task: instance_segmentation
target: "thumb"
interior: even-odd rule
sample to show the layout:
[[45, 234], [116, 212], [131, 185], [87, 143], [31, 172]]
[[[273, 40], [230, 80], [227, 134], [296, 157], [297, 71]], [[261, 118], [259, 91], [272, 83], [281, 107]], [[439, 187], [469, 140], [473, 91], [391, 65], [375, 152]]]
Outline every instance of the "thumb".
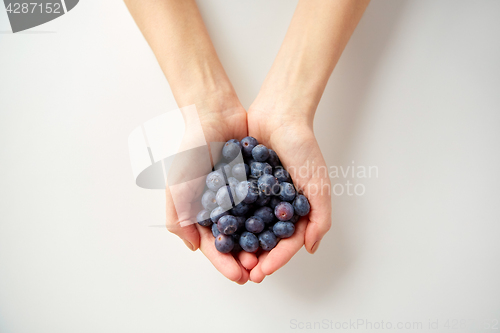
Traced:
[[[179, 216], [175, 207], [169, 187], [167, 185], [166, 190], [166, 226], [168, 231], [178, 236], [183, 240], [185, 244], [190, 250], [195, 251], [199, 248], [200, 244], [200, 236], [195, 224], [196, 220], [191, 219], [186, 216]], [[181, 211], [191, 211], [190, 207], [184, 207]], [[192, 206], [188, 203], [187, 205]]]

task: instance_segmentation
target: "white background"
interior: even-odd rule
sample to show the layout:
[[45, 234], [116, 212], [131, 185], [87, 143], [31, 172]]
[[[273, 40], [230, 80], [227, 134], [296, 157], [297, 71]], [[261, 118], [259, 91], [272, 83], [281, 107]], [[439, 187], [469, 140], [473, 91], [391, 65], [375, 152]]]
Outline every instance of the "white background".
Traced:
[[[378, 178], [349, 180], [366, 185], [365, 196], [333, 196], [333, 227], [314, 256], [301, 250], [288, 265], [259, 284], [240, 286], [224, 279], [201, 254], [188, 251], [183, 243], [164, 229], [150, 226], [164, 223], [164, 193], [135, 187], [129, 161], [127, 139], [131, 130], [155, 116], [177, 107], [155, 58], [121, 1], [83, 0], [65, 16], [24, 33], [11, 34], [4, 8], [0, 8], [0, 233], [0, 332], [292, 332], [294, 323], [330, 320], [337, 322], [361, 319], [373, 322], [422, 322], [425, 332], [429, 321], [438, 320], [442, 332], [447, 320], [467, 320], [466, 332], [483, 331], [470, 326], [471, 322], [500, 320], [500, 19], [500, 1], [427, 1], [373, 0], [333, 74], [317, 113], [314, 128], [328, 164], [332, 166], [378, 166]], [[245, 107], [249, 107], [274, 59], [297, 2], [290, 0], [254, 1], [200, 0], [199, 4], [218, 53]], [[347, 179], [339, 178], [332, 181], [345, 184]]]

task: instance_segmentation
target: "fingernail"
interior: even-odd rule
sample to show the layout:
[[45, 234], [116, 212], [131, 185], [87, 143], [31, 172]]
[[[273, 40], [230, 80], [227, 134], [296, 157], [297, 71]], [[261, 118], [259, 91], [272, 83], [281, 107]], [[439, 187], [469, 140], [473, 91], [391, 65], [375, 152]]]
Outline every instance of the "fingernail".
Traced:
[[188, 241], [183, 239], [183, 241], [188, 248], [192, 251], [194, 251], [194, 246]]
[[319, 246], [321, 241], [316, 241], [313, 245], [311, 249], [311, 253], [314, 254], [317, 250]]

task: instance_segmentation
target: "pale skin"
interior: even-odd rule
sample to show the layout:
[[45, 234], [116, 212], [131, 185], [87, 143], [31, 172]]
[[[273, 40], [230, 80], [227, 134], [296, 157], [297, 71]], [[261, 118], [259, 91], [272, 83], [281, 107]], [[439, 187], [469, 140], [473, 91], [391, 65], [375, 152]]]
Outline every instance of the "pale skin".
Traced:
[[[241, 139], [247, 135], [253, 136], [262, 143], [276, 151], [285, 167], [297, 170], [307, 162], [320, 170], [326, 165], [313, 131], [314, 115], [329, 78], [349, 39], [368, 5], [369, 0], [299, 0], [297, 7], [279, 52], [255, 100], [246, 113], [242, 106], [219, 60], [194, 0], [125, 0], [126, 5], [152, 49], [168, 81], [179, 107], [195, 104], [197, 108], [207, 142], [223, 142], [233, 138]], [[310, 172], [305, 175], [292, 172], [293, 183], [305, 193], [311, 203], [311, 213], [296, 223], [296, 231], [292, 237], [281, 240], [273, 250], [258, 255], [242, 252], [237, 257], [220, 253], [215, 249], [213, 237], [210, 230], [195, 224], [181, 227], [170, 192], [167, 188], [167, 228], [182, 239], [188, 248], [194, 251], [200, 249], [219, 271], [230, 280], [243, 284], [250, 280], [257, 283], [283, 266], [304, 246], [308, 252], [315, 253], [322, 239], [331, 226], [331, 195], [329, 190], [330, 180], [324, 172]]]

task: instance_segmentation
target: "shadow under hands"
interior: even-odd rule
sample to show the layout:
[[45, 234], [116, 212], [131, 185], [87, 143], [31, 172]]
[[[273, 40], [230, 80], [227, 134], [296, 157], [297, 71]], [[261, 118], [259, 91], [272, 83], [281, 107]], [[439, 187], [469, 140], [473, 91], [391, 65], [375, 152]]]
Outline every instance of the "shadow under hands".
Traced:
[[[315, 133], [325, 158], [327, 166], [340, 165], [344, 158], [350, 156], [352, 142], [356, 135], [360, 120], [368, 110], [366, 100], [373, 86], [375, 74], [390, 45], [407, 2], [400, 0], [386, 0], [382, 1], [372, 1], [352, 37], [326, 89], [318, 109], [315, 121]], [[268, 280], [274, 288], [292, 292], [300, 301], [315, 304], [318, 299], [331, 296], [340, 288], [345, 277], [356, 260], [356, 250], [346, 235], [349, 223], [354, 219], [353, 205], [343, 206], [336, 204], [339, 198], [332, 194], [333, 218], [332, 228], [322, 241], [317, 254], [311, 255], [303, 249], [284, 267], [275, 273], [276, 277]]]

